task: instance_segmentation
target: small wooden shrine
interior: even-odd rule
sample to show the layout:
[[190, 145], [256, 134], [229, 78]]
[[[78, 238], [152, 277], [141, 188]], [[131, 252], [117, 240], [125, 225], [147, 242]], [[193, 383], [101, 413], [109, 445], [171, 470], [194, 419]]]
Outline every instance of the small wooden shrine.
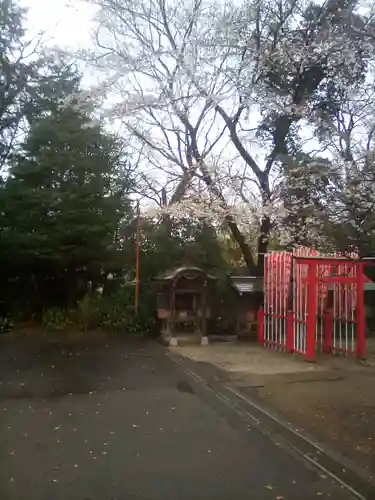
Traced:
[[191, 266], [185, 266], [166, 273], [156, 280], [158, 285], [157, 306], [157, 313], [162, 325], [161, 332], [163, 340], [171, 345], [177, 345], [182, 342], [190, 342], [204, 344], [208, 344], [207, 329], [207, 320], [211, 317], [210, 301], [212, 286], [215, 282], [216, 278], [206, 273], [200, 268]]
[[257, 329], [258, 309], [263, 306], [264, 286], [264, 280], [262, 277], [242, 276], [231, 276], [232, 285], [239, 295], [237, 308], [236, 309], [236, 334], [239, 339], [253, 340], [257, 340]]

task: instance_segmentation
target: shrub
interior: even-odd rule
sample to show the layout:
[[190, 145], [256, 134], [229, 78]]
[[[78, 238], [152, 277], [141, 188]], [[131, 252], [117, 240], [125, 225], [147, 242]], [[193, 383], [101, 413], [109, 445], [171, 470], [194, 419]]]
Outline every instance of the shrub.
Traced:
[[105, 329], [118, 332], [122, 331], [129, 334], [147, 336], [151, 334], [155, 331], [155, 321], [153, 307], [147, 307], [147, 303], [143, 303], [137, 315], [134, 309], [134, 289], [125, 287], [112, 295], [102, 298], [99, 302], [100, 325]]
[[6, 333], [10, 331], [12, 329], [13, 325], [12, 321], [7, 317], [0, 317], [0, 334], [2, 333]]
[[96, 328], [100, 326], [101, 320], [101, 313], [100, 309], [101, 303], [101, 298], [94, 295], [87, 294], [78, 302], [75, 317], [79, 327], [79, 328], [86, 331], [90, 328]]
[[43, 312], [42, 322], [44, 327], [51, 330], [58, 330], [60, 331], [66, 329], [70, 323], [69, 314], [68, 312], [63, 310], [57, 309], [48, 309]]
[[77, 308], [73, 311], [66, 311], [59, 309], [48, 309], [44, 311], [42, 322], [44, 327], [51, 330], [64, 330], [69, 326], [75, 324], [81, 329], [85, 331], [91, 328], [101, 328], [113, 332], [121, 332], [132, 335], [149, 336], [154, 334], [156, 330], [156, 321], [154, 315], [154, 309], [153, 305], [150, 301], [142, 299], [140, 309], [137, 315], [134, 310], [134, 287], [125, 287], [110, 295], [102, 296], [91, 294], [86, 294], [77, 304]]

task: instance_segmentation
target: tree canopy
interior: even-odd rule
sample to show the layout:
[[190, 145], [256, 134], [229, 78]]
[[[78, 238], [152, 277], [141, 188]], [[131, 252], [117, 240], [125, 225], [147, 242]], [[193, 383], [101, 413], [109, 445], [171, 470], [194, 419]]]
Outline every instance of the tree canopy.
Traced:
[[77, 299], [90, 282], [100, 283], [109, 272], [115, 272], [120, 269], [117, 254], [120, 248], [118, 233], [120, 226], [131, 214], [130, 203], [127, 198], [131, 185], [124, 146], [121, 142], [103, 133], [98, 126], [92, 126], [89, 118], [68, 107], [42, 119], [32, 125], [27, 138], [19, 153], [13, 157], [9, 175], [1, 191], [2, 213], [2, 256], [1, 263], [4, 276], [23, 281], [26, 294], [35, 294], [35, 288], [43, 290], [38, 299], [47, 302], [64, 298], [66, 304]]
[[[27, 14], [14, 0], [0, 0], [0, 263], [3, 279], [0, 295], [3, 307], [37, 313], [48, 307], [74, 308], [90, 289], [108, 289], [110, 280], [117, 283], [134, 282], [137, 225], [140, 233], [142, 278], [145, 289], [155, 276], [172, 267], [191, 263], [222, 276], [244, 266], [251, 275], [262, 275], [264, 255], [271, 249], [305, 245], [328, 251], [357, 251], [362, 255], [372, 254], [375, 242], [374, 191], [374, 51], [375, 29], [372, 6], [352, 1], [256, 0], [249, 2], [217, 2], [194, 0], [183, 7], [174, 0], [86, 0], [97, 6], [96, 31], [90, 51], [73, 54], [45, 46], [43, 39], [30, 39], [23, 26]], [[98, 73], [96, 85], [82, 84], [85, 64]], [[139, 201], [142, 211], [138, 218], [135, 208]]]
[[[330, 0], [321, 3], [277, 0], [215, 3], [197, 0], [180, 9], [176, 0], [94, 0], [100, 8], [95, 43], [98, 68], [105, 70], [116, 83], [117, 104], [109, 109], [109, 116], [121, 116], [133, 145], [142, 157], [148, 174], [144, 189], [150, 197], [160, 190], [160, 171], [164, 176], [167, 195], [162, 198], [162, 209], [181, 214], [178, 204], [193, 200], [203, 183], [206, 188], [206, 201], [195, 214], [198, 218], [214, 205], [240, 249], [250, 272], [262, 273], [264, 256], [274, 232], [288, 244], [326, 239], [322, 232], [328, 223], [332, 245], [343, 246], [334, 238], [337, 213], [327, 213], [325, 207], [340, 207], [342, 214], [349, 211], [347, 190], [352, 191], [353, 176], [363, 175], [363, 157], [367, 148], [359, 136], [372, 132], [374, 37], [373, 10], [353, 1]], [[249, 221], [258, 233], [256, 251], [248, 236], [254, 232], [243, 228]], [[306, 234], [296, 236], [295, 217]], [[329, 196], [314, 196], [324, 186], [328, 188]], [[362, 217], [351, 201], [352, 218]], [[309, 183], [308, 177], [319, 172], [320, 179]], [[298, 169], [298, 187], [292, 173]], [[350, 241], [350, 246], [358, 246], [358, 241]], [[296, 204], [302, 215], [295, 214]], [[362, 178], [360, 185], [369, 184]], [[154, 183], [150, 178], [155, 171]]]

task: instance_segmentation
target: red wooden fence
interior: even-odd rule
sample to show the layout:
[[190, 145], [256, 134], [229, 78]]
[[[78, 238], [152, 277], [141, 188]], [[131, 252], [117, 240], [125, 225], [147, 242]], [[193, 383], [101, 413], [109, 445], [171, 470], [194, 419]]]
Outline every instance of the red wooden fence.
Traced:
[[292, 254], [288, 252], [273, 252], [265, 256], [264, 296], [264, 308], [259, 311], [258, 331], [259, 343], [272, 348], [301, 354], [308, 360], [313, 361], [317, 350], [327, 353], [336, 353], [355, 354], [362, 359], [365, 355], [364, 284], [366, 278], [364, 274], [364, 261], [359, 259], [353, 254], [348, 258], [337, 255], [323, 256], [309, 249], [301, 248]]

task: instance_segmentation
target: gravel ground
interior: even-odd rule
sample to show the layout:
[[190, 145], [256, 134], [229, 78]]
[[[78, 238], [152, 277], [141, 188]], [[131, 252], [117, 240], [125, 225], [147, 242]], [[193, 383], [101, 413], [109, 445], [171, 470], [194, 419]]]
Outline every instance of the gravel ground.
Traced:
[[300, 429], [304, 429], [323, 443], [327, 444], [375, 475], [375, 398], [374, 394], [375, 376], [375, 342], [371, 341], [368, 344], [368, 360], [364, 363], [360, 363], [355, 360], [341, 357], [318, 357], [317, 363], [310, 364], [297, 357], [249, 344], [212, 344], [204, 348], [196, 346], [175, 348], [175, 352], [196, 361], [210, 363], [226, 371], [232, 380], [243, 390], [256, 391], [263, 398], [285, 416], [286, 420], [291, 421]]
[[222, 342], [218, 343], [212, 343], [207, 346], [199, 346], [195, 345], [176, 347], [170, 347], [171, 351], [199, 362], [208, 362], [225, 369], [230, 372], [234, 373], [239, 372], [244, 374], [257, 375], [273, 375], [293, 373], [320, 372], [324, 370], [324, 367], [314, 364], [309, 364], [300, 359], [285, 355], [284, 353], [263, 348], [255, 344], [245, 343], [229, 343]]

